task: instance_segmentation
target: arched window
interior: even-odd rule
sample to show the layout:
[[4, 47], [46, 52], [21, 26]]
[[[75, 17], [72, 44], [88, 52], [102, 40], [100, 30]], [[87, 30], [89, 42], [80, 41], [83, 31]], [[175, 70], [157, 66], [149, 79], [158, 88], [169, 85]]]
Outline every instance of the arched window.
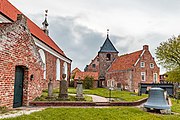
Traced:
[[67, 75], [66, 76], [65, 80], [67, 80], [68, 73], [67, 64], [68, 63], [64, 62], [63, 67], [64, 71], [62, 72]]
[[42, 61], [44, 65], [44, 77], [42, 78], [46, 79], [46, 59], [44, 51], [41, 49], [38, 51], [41, 57]]
[[60, 60], [58, 58], [56, 61], [56, 80], [60, 80]]
[[111, 59], [111, 54], [108, 53], [106, 56], [107, 61], [110, 61]]

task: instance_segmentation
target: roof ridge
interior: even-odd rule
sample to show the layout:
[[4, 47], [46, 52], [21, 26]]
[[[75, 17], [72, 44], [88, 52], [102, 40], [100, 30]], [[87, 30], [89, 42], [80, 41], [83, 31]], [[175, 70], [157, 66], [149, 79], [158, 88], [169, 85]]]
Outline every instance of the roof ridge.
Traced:
[[[30, 30], [31, 34], [32, 34], [36, 37], [41, 41], [43, 42], [51, 48], [63, 56], [67, 58], [63, 51], [60, 48], [55, 42], [56, 41], [54, 41], [42, 31], [42, 29], [31, 20], [25, 15], [26, 16], [27, 18], [27, 24]], [[1, 4], [0, 5], [0, 12], [11, 21], [14, 22], [12, 21], [16, 21], [17, 17], [17, 14], [22, 14], [24, 15], [20, 10], [19, 10], [12, 4], [7, 0], [0, 0]]]
[[118, 56], [119, 57], [123, 57], [129, 55], [131, 55], [135, 53], [143, 51], [144, 50], [139, 50], [137, 51], [136, 51], [129, 53]]

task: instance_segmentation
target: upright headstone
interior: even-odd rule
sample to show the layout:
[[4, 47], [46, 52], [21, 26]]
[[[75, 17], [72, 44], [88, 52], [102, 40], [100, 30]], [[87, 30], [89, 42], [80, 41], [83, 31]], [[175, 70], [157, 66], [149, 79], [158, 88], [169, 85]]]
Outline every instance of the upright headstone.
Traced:
[[76, 94], [76, 99], [81, 100], [83, 100], [84, 99], [83, 94], [83, 90], [82, 81], [77, 81]]
[[53, 95], [53, 86], [51, 78], [48, 84], [48, 97], [50, 97], [50, 99]]
[[60, 91], [59, 95], [60, 99], [65, 99], [63, 100], [68, 99], [68, 92], [67, 81], [65, 80], [66, 74], [63, 74], [62, 76], [63, 80], [60, 81]]

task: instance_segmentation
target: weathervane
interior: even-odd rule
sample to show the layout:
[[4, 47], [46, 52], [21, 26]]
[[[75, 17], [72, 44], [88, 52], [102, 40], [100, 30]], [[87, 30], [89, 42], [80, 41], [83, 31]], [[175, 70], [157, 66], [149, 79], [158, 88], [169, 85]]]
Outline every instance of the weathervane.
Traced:
[[109, 37], [109, 29], [107, 29], [107, 37]]
[[48, 10], [45, 10], [45, 17], [47, 17]]

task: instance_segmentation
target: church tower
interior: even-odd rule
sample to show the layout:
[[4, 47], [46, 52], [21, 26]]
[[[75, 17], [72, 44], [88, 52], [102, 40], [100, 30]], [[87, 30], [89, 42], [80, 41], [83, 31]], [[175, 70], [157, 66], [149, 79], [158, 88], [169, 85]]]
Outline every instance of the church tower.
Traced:
[[100, 49], [99, 53], [98, 51], [99, 65], [99, 78], [101, 84], [103, 84], [99, 86], [104, 86], [103, 83], [103, 82], [105, 79], [105, 75], [107, 70], [114, 60], [118, 57], [118, 53], [119, 53], [116, 49], [112, 43], [109, 38], [109, 29], [107, 29], [107, 37], [104, 43]]

